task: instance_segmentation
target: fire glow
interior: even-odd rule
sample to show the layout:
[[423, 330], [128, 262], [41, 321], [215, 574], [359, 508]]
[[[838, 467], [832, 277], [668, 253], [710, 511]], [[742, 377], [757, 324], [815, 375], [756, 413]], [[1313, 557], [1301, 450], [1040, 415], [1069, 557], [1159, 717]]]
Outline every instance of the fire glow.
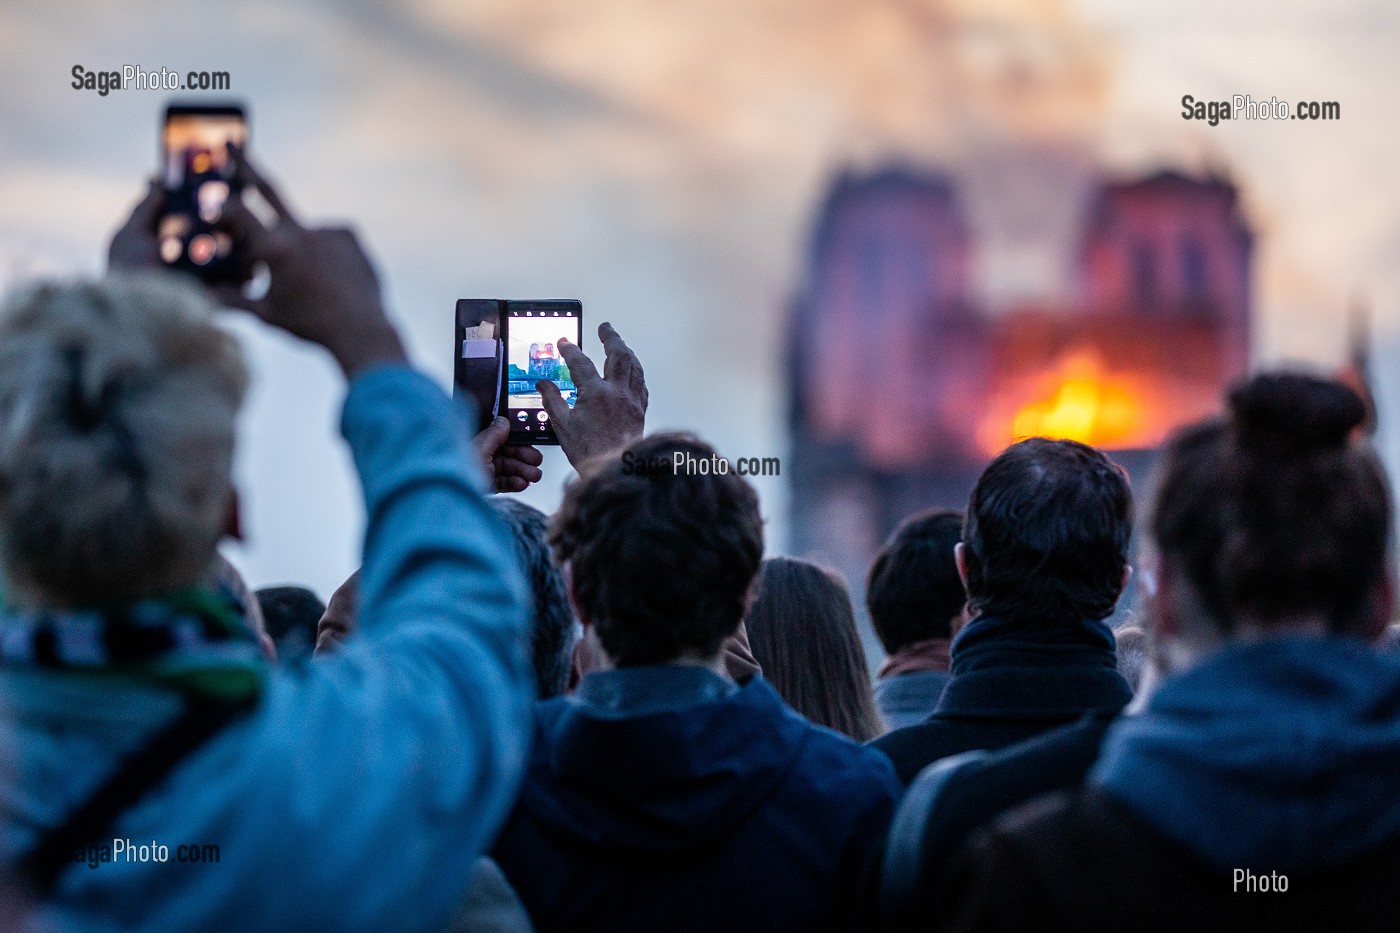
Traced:
[[1109, 449], [1149, 448], [1159, 444], [1175, 425], [1167, 392], [1153, 373], [1110, 369], [1094, 347], [1073, 347], [1063, 352], [1045, 368], [1009, 382], [994, 396], [978, 429], [978, 441], [987, 454], [995, 454], [1008, 445], [1026, 437], [1039, 436], [1074, 440]]

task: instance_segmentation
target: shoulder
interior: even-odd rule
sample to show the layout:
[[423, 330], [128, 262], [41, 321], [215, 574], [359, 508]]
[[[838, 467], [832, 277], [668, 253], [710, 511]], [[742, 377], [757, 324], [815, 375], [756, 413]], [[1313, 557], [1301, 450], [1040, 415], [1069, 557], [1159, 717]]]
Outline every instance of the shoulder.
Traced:
[[1059, 850], [1067, 860], [1073, 858], [1064, 843], [1077, 806], [1073, 793], [1058, 792], [1023, 804], [974, 834], [955, 861], [947, 888], [951, 898], [948, 909], [952, 930], [972, 930], [1051, 929], [1062, 911], [1056, 902], [1067, 894], [1062, 884], [1048, 870], [1042, 855]]
[[941, 758], [978, 746], [975, 742], [970, 745], [957, 740], [963, 728], [961, 724], [937, 719], [931, 719], [925, 722], [895, 730], [872, 741], [869, 746], [885, 755], [893, 764], [901, 780], [907, 784], [927, 765]]
[[789, 781], [802, 787], [803, 791], [828, 798], [837, 797], [891, 811], [904, 789], [890, 760], [875, 749], [858, 743], [839, 733], [804, 721], [800, 752], [795, 760]]
[[[1023, 922], [1054, 929], [1053, 919], [1121, 917], [1141, 906], [1132, 892], [1141, 890], [1139, 884], [1126, 883], [1128, 879], [1150, 877], [1170, 886], [1166, 879], [1177, 874], [1175, 860], [1165, 857], [1121, 806], [1095, 788], [1056, 791], [1021, 804], [973, 835], [955, 863], [949, 889], [955, 893], [952, 913], [960, 918], [954, 929], [1010, 929]], [[1090, 923], [1085, 929], [1106, 928]]]

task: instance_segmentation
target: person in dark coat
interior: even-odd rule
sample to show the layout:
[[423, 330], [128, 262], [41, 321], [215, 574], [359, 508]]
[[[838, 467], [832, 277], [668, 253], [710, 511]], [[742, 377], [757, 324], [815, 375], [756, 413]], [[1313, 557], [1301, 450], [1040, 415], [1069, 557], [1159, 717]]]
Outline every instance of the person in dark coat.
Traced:
[[913, 516], [901, 523], [873, 560], [867, 577], [866, 602], [872, 625], [887, 654], [874, 686], [875, 702], [891, 730], [923, 722], [933, 713], [950, 676], [950, 645], [954, 632], [965, 620], [966, 594], [954, 561], [954, 549], [961, 540], [963, 513], [939, 508]]
[[974, 844], [953, 878], [955, 930], [1395, 930], [1400, 891], [1400, 660], [1379, 648], [1396, 602], [1390, 551], [1391, 505], [1383, 468], [1368, 442], [1354, 436], [1367, 411], [1359, 396], [1340, 383], [1286, 373], [1258, 376], [1232, 394], [1230, 418], [1192, 427], [1168, 443], [1150, 528], [1155, 558], [1145, 569], [1156, 664], [1166, 675], [1139, 710], [1112, 725], [1084, 787], [1037, 800], [1007, 814]]
[[540, 933], [691, 931], [837, 931], [867, 929], [874, 914], [875, 889], [884, 836], [901, 788], [887, 758], [794, 713], [760, 675], [739, 686], [725, 674], [723, 644], [739, 627], [762, 554], [762, 525], [755, 491], [737, 474], [671, 474], [673, 456], [709, 461], [714, 449], [688, 435], [660, 434], [586, 464], [551, 523], [550, 542], [566, 576], [577, 617], [607, 663], [584, 677], [573, 694], [538, 704], [532, 755], [520, 797], [492, 853]]
[[966, 586], [972, 619], [958, 634], [951, 647], [951, 677], [932, 716], [926, 722], [889, 733], [871, 744], [891, 758], [901, 779], [907, 783], [932, 761], [970, 750], [1000, 748], [1076, 720], [1089, 711], [1121, 709], [1131, 697], [1131, 689], [1117, 671], [1114, 636], [1104, 620], [1112, 613], [1127, 580], [1132, 501], [1125, 473], [1098, 450], [1074, 441], [1031, 438], [1009, 447], [987, 467], [973, 490], [961, 543], [955, 548], [955, 559]]

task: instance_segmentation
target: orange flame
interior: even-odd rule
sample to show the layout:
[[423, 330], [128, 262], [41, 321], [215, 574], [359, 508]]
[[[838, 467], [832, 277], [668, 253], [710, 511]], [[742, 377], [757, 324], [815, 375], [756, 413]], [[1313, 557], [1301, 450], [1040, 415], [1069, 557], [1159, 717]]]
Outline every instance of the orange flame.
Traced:
[[1065, 352], [1046, 369], [1014, 382], [994, 398], [978, 431], [979, 441], [988, 453], [996, 453], [1009, 444], [1026, 437], [1039, 436], [1076, 440], [1100, 447], [1119, 449], [1151, 446], [1159, 443], [1171, 425], [1163, 423], [1162, 393], [1153, 380], [1130, 372], [1108, 371], [1096, 350], [1079, 348]]

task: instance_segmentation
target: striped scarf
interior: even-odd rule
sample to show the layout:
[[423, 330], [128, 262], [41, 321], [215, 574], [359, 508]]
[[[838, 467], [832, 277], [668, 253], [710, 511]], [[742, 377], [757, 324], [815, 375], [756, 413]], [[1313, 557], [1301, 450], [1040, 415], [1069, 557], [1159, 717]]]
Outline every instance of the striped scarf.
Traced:
[[11, 611], [0, 612], [0, 667], [143, 678], [195, 696], [226, 702], [250, 702], [260, 694], [270, 668], [257, 640], [244, 623], [242, 606], [232, 592], [189, 589], [162, 598], [103, 609]]

